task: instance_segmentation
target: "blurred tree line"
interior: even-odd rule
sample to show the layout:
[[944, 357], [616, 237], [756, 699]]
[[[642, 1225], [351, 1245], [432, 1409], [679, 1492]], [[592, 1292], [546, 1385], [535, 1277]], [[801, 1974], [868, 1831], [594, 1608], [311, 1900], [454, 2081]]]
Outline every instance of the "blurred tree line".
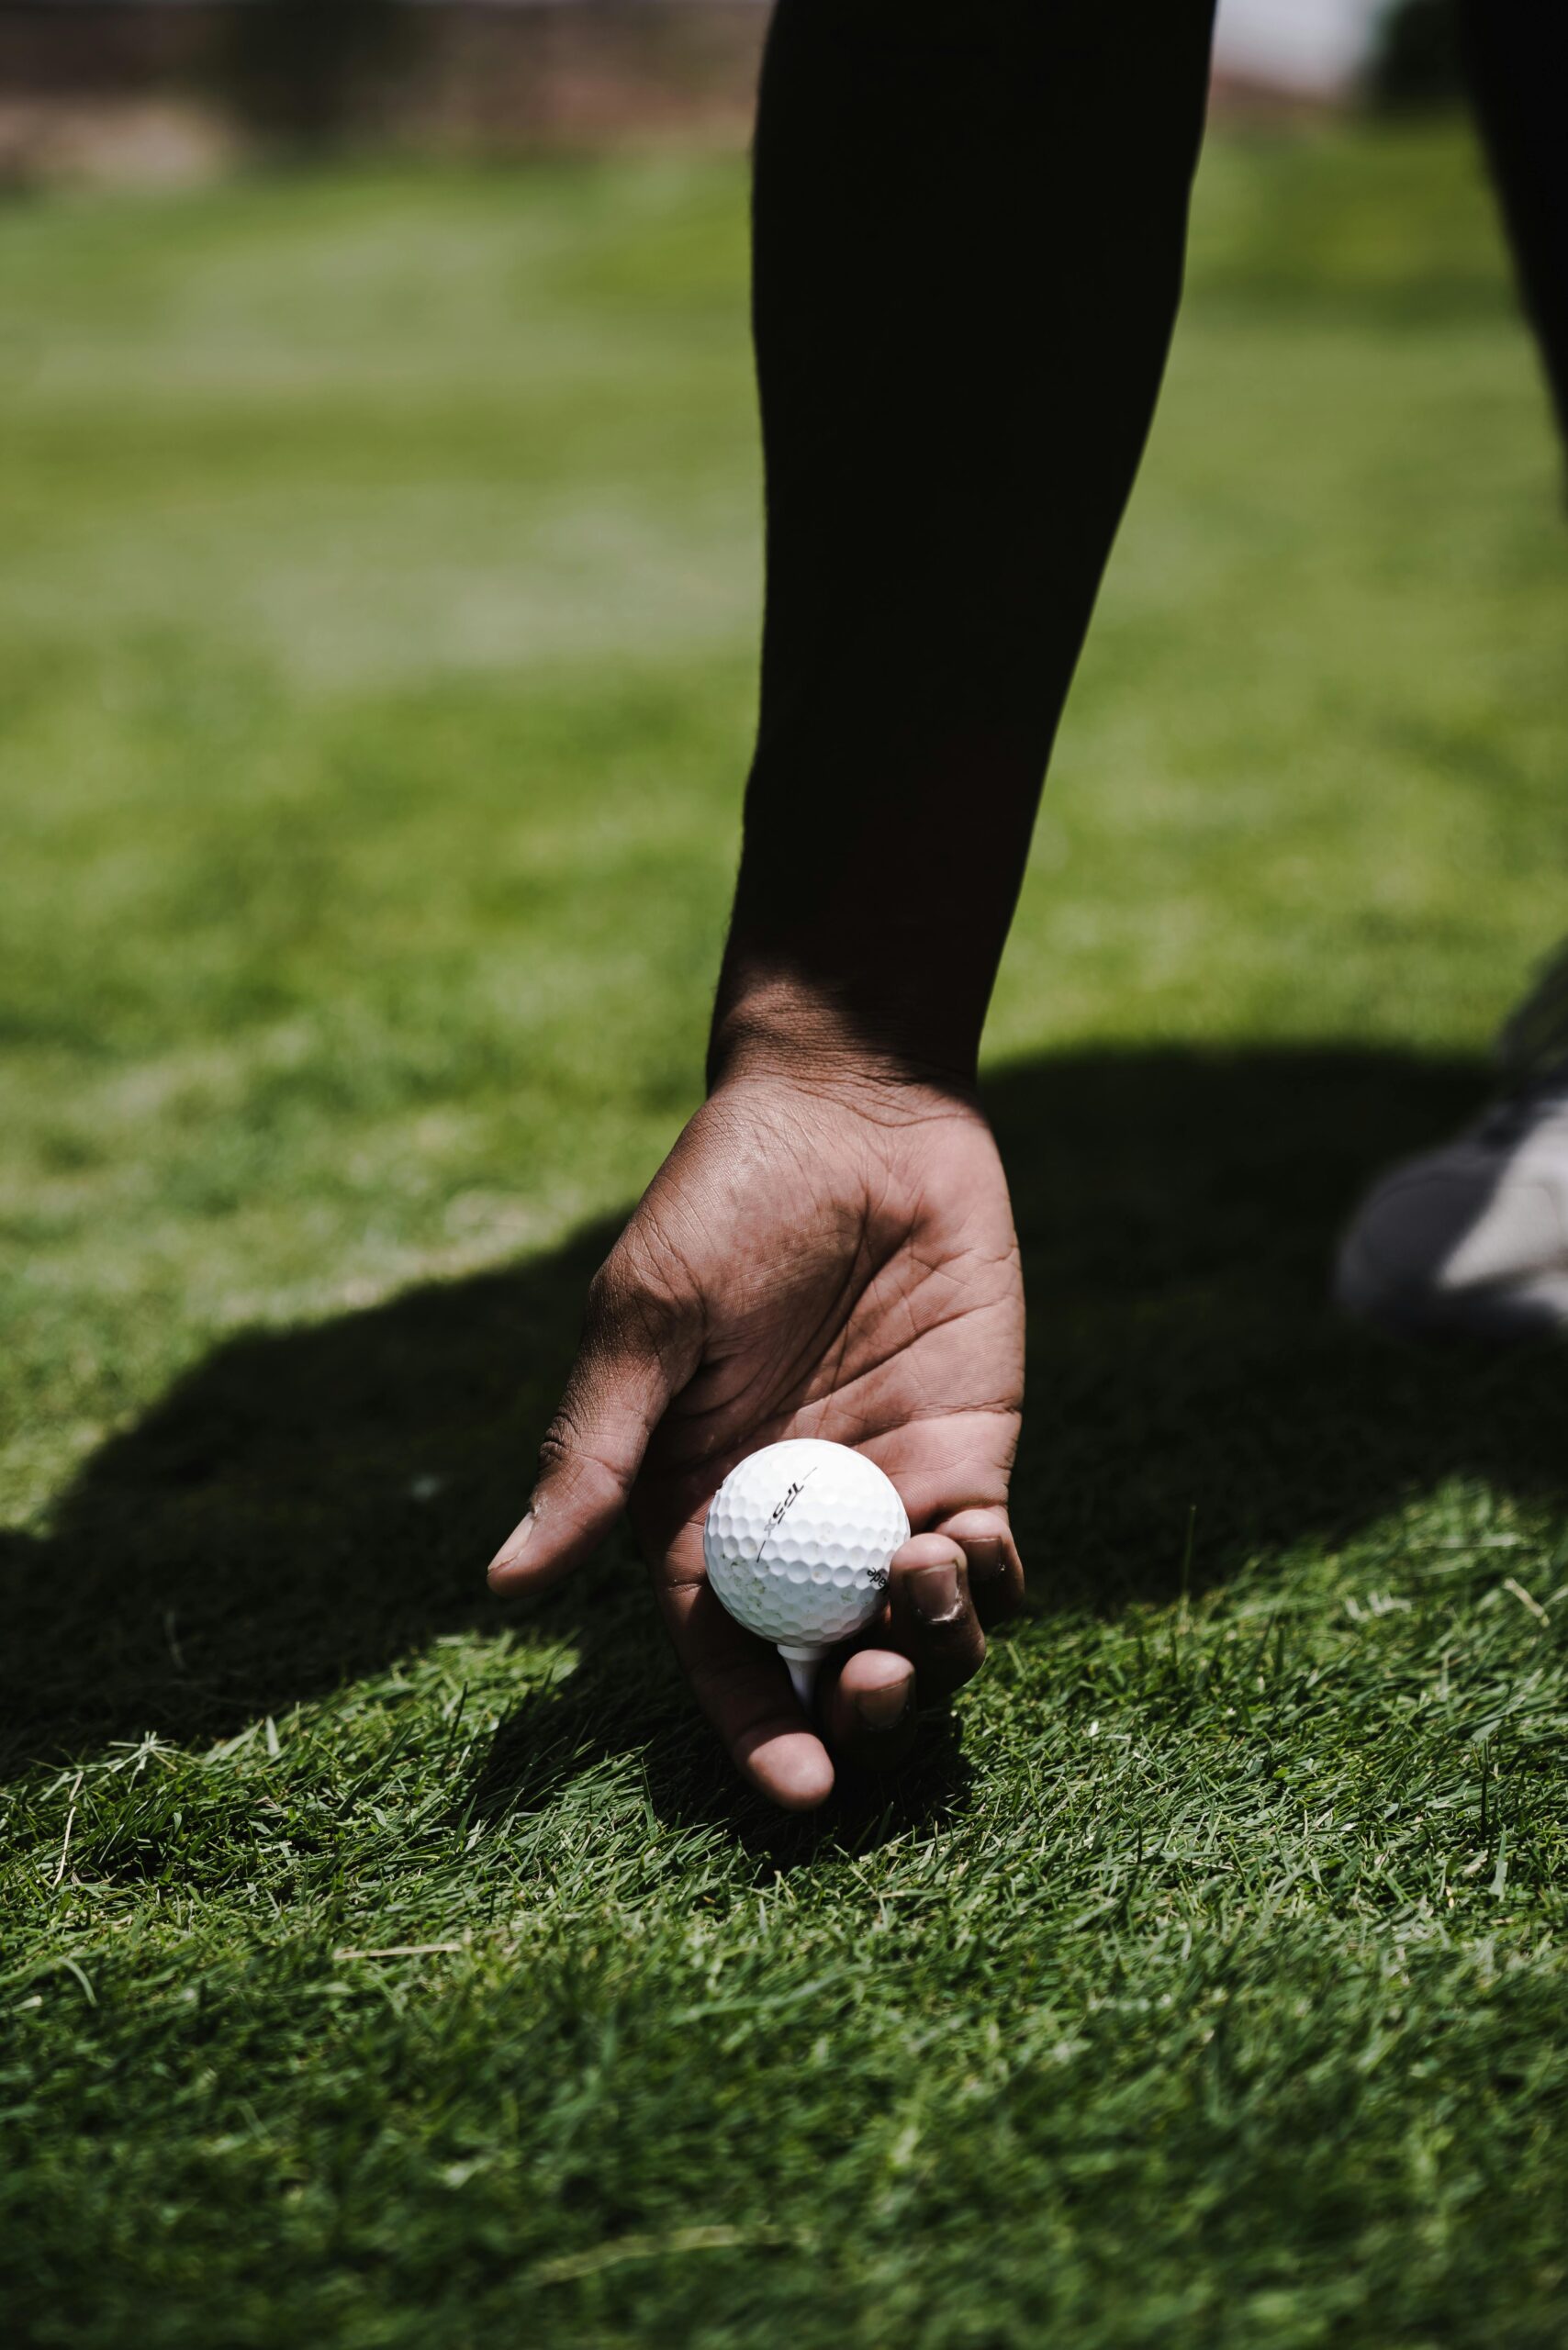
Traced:
[[[407, 61], [416, 12], [400, 0], [256, 0], [237, 13], [228, 50], [234, 98], [257, 129], [306, 140], [329, 137], [344, 121], [364, 82]], [[1393, 0], [1382, 21], [1370, 73], [1370, 94], [1380, 110], [1399, 111], [1449, 104], [1463, 90], [1457, 0]]]
[[[400, 0], [255, 0], [234, 12], [226, 59], [230, 99], [244, 120], [270, 140], [306, 145], [326, 144], [346, 127], [371, 86], [409, 63], [416, 42], [419, 12]], [[1456, 0], [1392, 0], [1381, 23], [1368, 79], [1368, 95], [1376, 110], [1395, 114], [1450, 105], [1462, 95], [1463, 79]]]
[[1369, 93], [1374, 107], [1386, 113], [1413, 112], [1446, 106], [1462, 98], [1464, 87], [1458, 0], [1395, 0], [1382, 21], [1369, 76]]
[[[470, 0], [445, 7], [402, 0], [162, 0], [143, 8], [101, 0], [76, 9], [48, 0], [0, 1], [0, 73], [24, 178], [32, 149], [48, 150], [50, 119], [84, 95], [106, 108], [181, 98], [239, 128], [260, 151], [317, 151], [368, 138], [507, 152], [543, 140], [599, 140], [647, 122], [742, 125], [748, 117], [766, 11], [757, 0], [580, 0], [578, 6], [505, 7]], [[1363, 90], [1366, 104], [1386, 114], [1451, 105], [1462, 88], [1457, 0], [1386, 0]], [[0, 122], [0, 177], [6, 167], [6, 126]]]
[[256, 0], [233, 13], [222, 59], [226, 95], [242, 121], [270, 141], [304, 147], [328, 144], [341, 133], [362, 106], [365, 90], [407, 62], [414, 37], [415, 12], [396, 0]]

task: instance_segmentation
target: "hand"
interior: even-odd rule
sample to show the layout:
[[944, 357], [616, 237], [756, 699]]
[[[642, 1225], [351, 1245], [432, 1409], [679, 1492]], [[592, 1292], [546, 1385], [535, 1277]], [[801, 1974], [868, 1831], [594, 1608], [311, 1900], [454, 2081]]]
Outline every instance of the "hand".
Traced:
[[[1022, 1397], [1024, 1312], [1019, 1259], [1003, 1174], [988, 1125], [968, 1098], [933, 1086], [871, 1077], [820, 1078], [752, 1064], [720, 1084], [686, 1128], [592, 1285], [582, 1346], [545, 1444], [530, 1508], [489, 1567], [491, 1586], [507, 1594], [545, 1585], [581, 1562], [628, 1505], [674, 1644], [697, 1696], [741, 1769], [765, 1796], [791, 1809], [819, 1806], [834, 1783], [830, 1750], [872, 1767], [898, 1759], [913, 1737], [915, 1698], [945, 1695], [974, 1673], [985, 1652], [984, 1627], [1016, 1608], [1023, 1578], [1005, 1509]], [[823, 1665], [812, 1726], [802, 1713], [777, 1652], [733, 1622], [705, 1581], [701, 1531], [709, 1500], [735, 1460], [788, 1435], [824, 1437], [867, 1451], [899, 1487], [913, 1532], [892, 1563], [888, 1606], [850, 1654]]]

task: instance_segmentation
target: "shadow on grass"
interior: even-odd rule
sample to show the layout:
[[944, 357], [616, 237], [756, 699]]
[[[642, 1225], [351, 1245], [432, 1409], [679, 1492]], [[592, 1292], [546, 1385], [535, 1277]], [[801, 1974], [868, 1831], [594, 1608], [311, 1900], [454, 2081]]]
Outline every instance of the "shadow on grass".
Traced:
[[[225, 1343], [138, 1427], [104, 1446], [63, 1499], [48, 1539], [4, 1539], [4, 1752], [14, 1765], [144, 1733], [204, 1742], [388, 1662], [434, 1636], [528, 1617], [550, 1634], [584, 1634], [584, 1670], [503, 1725], [474, 1794], [486, 1810], [540, 1804], [592, 1754], [642, 1750], [655, 1807], [666, 1818], [716, 1819], [780, 1858], [801, 1843], [733, 1787], [679, 1690], [623, 1539], [565, 1589], [528, 1609], [501, 1610], [483, 1591], [482, 1561], [514, 1516], [574, 1342], [585, 1283], [612, 1234], [607, 1225], [520, 1270], [422, 1289], [318, 1326]], [[1455, 1472], [1521, 1494], [1560, 1495], [1565, 1485], [1557, 1357], [1423, 1356], [1387, 1348], [1340, 1326], [1324, 1302], [1333, 1234], [1370, 1169], [1446, 1132], [1475, 1104], [1482, 1071], [1383, 1052], [1306, 1048], [1208, 1057], [1180, 1049], [1063, 1058], [1006, 1071], [989, 1089], [1025, 1248], [1031, 1302], [1030, 1412], [1015, 1511], [1037, 1605], [1107, 1606], [1173, 1594], [1195, 1509], [1194, 1581], [1211, 1581], [1307, 1536], [1346, 1534]], [[949, 1727], [894, 1793], [850, 1790], [836, 1831], [868, 1838], [963, 1802], [964, 1764]]]
[[754, 1796], [733, 1774], [659, 1651], [658, 1672], [639, 1687], [635, 1651], [647, 1660], [649, 1607], [641, 1594], [633, 1641], [599, 1639], [563, 1693], [545, 1705], [524, 1703], [500, 1726], [476, 1781], [453, 1806], [465, 1822], [544, 1810], [579, 1773], [618, 1751], [637, 1749], [655, 1816], [668, 1826], [718, 1826], [759, 1864], [759, 1874], [780, 1874], [810, 1859], [826, 1837], [837, 1850], [866, 1850], [910, 1829], [941, 1827], [964, 1807], [970, 1774], [961, 1749], [961, 1725], [949, 1714], [934, 1715], [924, 1727], [918, 1751], [896, 1777], [878, 1778], [840, 1769], [833, 1801], [823, 1812], [803, 1817], [784, 1815]]

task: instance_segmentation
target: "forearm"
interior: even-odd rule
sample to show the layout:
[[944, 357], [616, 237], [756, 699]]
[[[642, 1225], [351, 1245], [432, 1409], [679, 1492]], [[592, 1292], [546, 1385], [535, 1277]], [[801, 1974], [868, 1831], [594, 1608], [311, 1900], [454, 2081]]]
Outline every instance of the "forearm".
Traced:
[[1568, 436], [1568, 144], [1562, 125], [1564, 70], [1568, 63], [1568, 33], [1561, 9], [1538, 0], [1462, 0], [1460, 16], [1471, 87], [1504, 209], [1525, 301], [1538, 337], [1562, 430]]
[[767, 565], [761, 709], [735, 910], [715, 1022], [716, 1055], [779, 1013], [861, 1050], [967, 1078], [1021, 878], [1037, 793], [1097, 588], [1148, 427], [1179, 292], [1187, 196], [1206, 81], [1209, 0], [781, 0], [772, 28], [758, 118], [755, 205], [755, 322], [767, 483]]

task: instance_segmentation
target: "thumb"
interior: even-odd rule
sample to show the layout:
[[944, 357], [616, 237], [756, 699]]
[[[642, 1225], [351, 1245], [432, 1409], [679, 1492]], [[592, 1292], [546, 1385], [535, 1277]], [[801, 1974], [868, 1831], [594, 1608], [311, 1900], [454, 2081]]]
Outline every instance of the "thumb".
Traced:
[[564, 1394], [542, 1445], [539, 1474], [527, 1510], [491, 1561], [487, 1573], [492, 1590], [508, 1594], [543, 1586], [570, 1571], [593, 1550], [620, 1516], [655, 1428], [672, 1397], [694, 1372], [700, 1352], [700, 1315], [696, 1304], [649, 1285], [630, 1271], [619, 1247], [590, 1286], [583, 1337]]

